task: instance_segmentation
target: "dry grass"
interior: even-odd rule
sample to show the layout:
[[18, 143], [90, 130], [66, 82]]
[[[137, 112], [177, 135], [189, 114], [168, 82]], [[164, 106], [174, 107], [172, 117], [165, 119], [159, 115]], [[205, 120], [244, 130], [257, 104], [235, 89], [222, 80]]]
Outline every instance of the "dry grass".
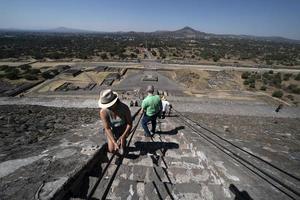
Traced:
[[169, 74], [166, 73], [165, 75], [174, 80], [175, 80], [185, 86], [185, 87], [190, 89], [194, 91], [201, 90], [199, 91], [212, 90], [216, 90], [214, 91], [223, 90], [238, 90], [243, 89], [243, 85], [242, 81], [240, 77], [240, 73], [237, 73], [233, 71], [214, 71], [196, 70], [184, 69], [182, 70], [177, 70], [173, 72], [168, 72]]
[[57, 88], [66, 82], [67, 81], [61, 80], [55, 80], [57, 81], [53, 81], [49, 83], [44, 85], [44, 87], [42, 87], [37, 91], [41, 93], [43, 92], [46, 92], [55, 91], [56, 87]]
[[82, 72], [82, 73], [74, 77], [70, 76], [62, 75], [64, 74], [60, 75], [59, 74], [59, 78], [65, 80], [69, 82], [77, 82], [88, 83], [92, 82], [97, 83], [101, 83], [104, 79], [110, 72], [98, 72], [100, 73], [92, 72]]

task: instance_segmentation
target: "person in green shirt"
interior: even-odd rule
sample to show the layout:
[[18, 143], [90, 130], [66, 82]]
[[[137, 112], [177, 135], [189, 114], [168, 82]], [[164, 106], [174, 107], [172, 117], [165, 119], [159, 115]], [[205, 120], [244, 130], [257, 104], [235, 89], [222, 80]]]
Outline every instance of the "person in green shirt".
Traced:
[[[144, 115], [142, 121], [141, 121], [145, 136], [148, 137], [155, 134], [156, 124], [156, 120], [162, 108], [162, 103], [159, 95], [154, 95], [154, 87], [153, 85], [149, 85], [147, 88], [148, 95], [142, 102], [142, 110], [144, 113]], [[150, 120], [152, 125], [151, 134], [150, 132], [147, 125]]]

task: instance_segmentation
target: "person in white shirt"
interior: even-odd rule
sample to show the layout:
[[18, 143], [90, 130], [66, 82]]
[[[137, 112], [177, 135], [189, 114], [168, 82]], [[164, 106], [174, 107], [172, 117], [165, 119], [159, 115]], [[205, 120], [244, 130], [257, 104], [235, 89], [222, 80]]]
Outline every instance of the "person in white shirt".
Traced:
[[171, 113], [172, 106], [167, 100], [164, 96], [161, 98], [162, 104], [162, 108], [161, 119], [164, 119], [166, 115], [167, 110], [168, 112], [168, 116], [170, 116], [170, 111]]

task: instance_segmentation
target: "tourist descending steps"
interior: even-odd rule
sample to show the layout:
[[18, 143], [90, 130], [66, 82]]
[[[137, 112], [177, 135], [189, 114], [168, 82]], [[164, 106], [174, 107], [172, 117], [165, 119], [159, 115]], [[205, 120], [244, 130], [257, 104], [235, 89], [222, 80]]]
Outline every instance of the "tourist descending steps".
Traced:
[[168, 112], [168, 116], [170, 116], [172, 108], [172, 104], [169, 103], [169, 100], [168, 102], [165, 96], [163, 96], [161, 97], [162, 105], [162, 111], [160, 117], [162, 119], [164, 119], [166, 115], [167, 111]]
[[112, 153], [118, 153], [123, 156], [126, 143], [126, 139], [131, 131], [132, 126], [132, 122], [131, 113], [127, 105], [121, 102], [118, 97], [118, 94], [109, 89], [101, 91], [100, 98], [98, 104], [101, 109], [100, 112], [100, 119], [102, 120], [105, 133], [107, 137], [108, 145], [108, 151]]
[[[149, 85], [147, 88], [148, 96], [143, 100], [142, 105], [142, 112], [144, 112], [144, 115], [141, 123], [144, 130], [144, 133], [146, 137], [150, 137], [150, 136], [155, 134], [156, 124], [156, 120], [160, 113], [162, 108], [162, 103], [159, 95], [154, 95], [154, 87], [153, 85]], [[151, 135], [147, 125], [150, 120], [152, 125], [151, 133]]]

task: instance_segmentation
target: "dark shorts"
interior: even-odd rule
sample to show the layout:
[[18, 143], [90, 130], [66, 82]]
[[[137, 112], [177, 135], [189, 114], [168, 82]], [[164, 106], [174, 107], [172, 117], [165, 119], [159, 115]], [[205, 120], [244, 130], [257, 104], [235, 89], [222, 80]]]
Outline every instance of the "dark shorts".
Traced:
[[120, 138], [126, 129], [126, 126], [119, 126], [121, 127], [116, 127], [112, 129], [113, 135], [116, 140]]

